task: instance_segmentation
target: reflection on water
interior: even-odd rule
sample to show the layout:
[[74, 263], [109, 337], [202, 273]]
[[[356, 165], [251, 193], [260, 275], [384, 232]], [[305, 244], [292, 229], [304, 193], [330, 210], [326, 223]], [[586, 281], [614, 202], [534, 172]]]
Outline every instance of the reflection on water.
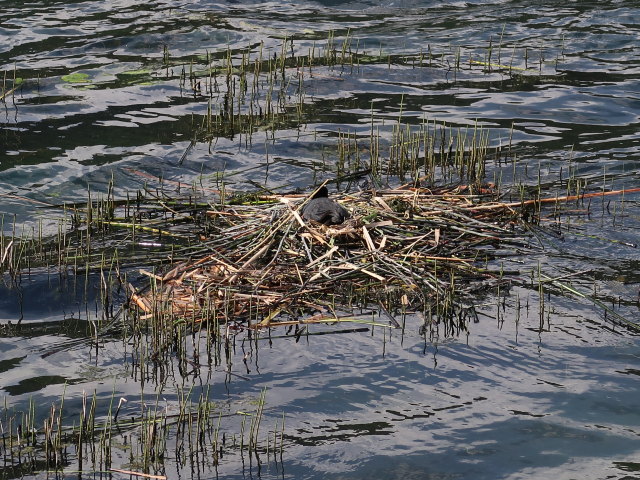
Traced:
[[[497, 183], [540, 186], [548, 196], [572, 194], [578, 186], [590, 191], [639, 188], [640, 55], [636, 45], [640, 8], [630, 1], [579, 2], [457, 1], [227, 3], [213, 2], [32, 2], [26, 5], [0, 0], [0, 72], [4, 97], [0, 106], [0, 208], [5, 233], [26, 222], [30, 226], [57, 216], [33, 200], [55, 205], [85, 199], [87, 186], [103, 192], [112, 179], [122, 196], [159, 177], [216, 187], [223, 171], [228, 188], [253, 189], [252, 181], [273, 188], [305, 188], [338, 172], [338, 138], [346, 132], [359, 135], [358, 149], [366, 162], [372, 125], [381, 138], [384, 157], [397, 118], [414, 125], [437, 121], [439, 128], [482, 127], [491, 145], [511, 154], [487, 164], [488, 179]], [[612, 311], [631, 319], [638, 319], [638, 193], [570, 205], [553, 233], [533, 231], [545, 251], [506, 255], [501, 261], [519, 280], [503, 298], [489, 298], [466, 338], [422, 338], [417, 317], [411, 320], [405, 334], [376, 332], [325, 335], [235, 343], [230, 363], [209, 367], [207, 358], [194, 358], [187, 373], [174, 362], [161, 371], [151, 362], [141, 367], [131, 338], [121, 340], [100, 332], [99, 279], [73, 279], [61, 284], [58, 276], [34, 276], [0, 286], [0, 387], [10, 408], [26, 408], [32, 398], [43, 418], [65, 390], [65, 406], [73, 416], [82, 410], [82, 396], [96, 389], [100, 416], [105, 417], [113, 393], [128, 400], [119, 415], [136, 418], [151, 403], [173, 414], [182, 391], [205, 392], [225, 415], [254, 408], [254, 400], [266, 386], [265, 432], [286, 416], [282, 461], [257, 464], [230, 452], [216, 469], [209, 462], [200, 476], [284, 478], [628, 478], [637, 472], [640, 428], [636, 397], [640, 353], [637, 336], [612, 323]], [[298, 56], [318, 54], [333, 34], [338, 48], [350, 37], [346, 52], [359, 53], [360, 63], [288, 70], [279, 121], [256, 124], [250, 133], [227, 132], [212, 140], [202, 133], [210, 102], [214, 112], [224, 111], [226, 86], [220, 74], [217, 90], [192, 90], [189, 77], [194, 70], [202, 82], [209, 60], [220, 67], [230, 53], [236, 68], [243, 57], [269, 59], [286, 47]], [[548, 284], [542, 303], [529, 273], [540, 266], [549, 277], [561, 277], [583, 295], [598, 295], [601, 306]], [[239, 432], [239, 419], [220, 423], [228, 438]], [[542, 209], [543, 223], [555, 221], [553, 208]], [[19, 473], [0, 467], [0, 478], [18, 477]], [[127, 465], [128, 457], [120, 451], [113, 466]], [[264, 103], [269, 87], [264, 83], [258, 101]], [[178, 468], [168, 459], [167, 475]], [[517, 187], [506, 195], [519, 200]], [[585, 272], [570, 284], [573, 272]]]
[[[14, 337], [13, 346], [3, 345], [4, 364], [1, 387], [12, 404], [18, 405], [38, 391], [39, 404], [55, 401], [60, 392], [60, 383], [66, 381], [65, 406], [69, 416], [80, 410], [83, 393], [96, 387], [104, 409], [110, 401], [111, 391], [129, 400], [120, 413], [124, 418], [140, 415], [140, 386], [147, 384], [147, 409], [154, 404], [153, 384], [163, 377], [162, 410], [171, 413], [182, 389], [196, 397], [203, 392], [226, 414], [221, 429], [230, 438], [239, 431], [227, 414], [253, 408], [247, 399], [256, 398], [267, 387], [267, 405], [262, 423], [271, 432], [285, 414], [283, 469], [291, 478], [337, 476], [348, 478], [386, 478], [400, 475], [475, 478], [540, 477], [582, 473], [585, 478], [602, 478], [603, 474], [619, 475], [620, 465], [635, 457], [640, 424], [635, 405], [638, 358], [637, 337], [610, 332], [585, 318], [593, 313], [578, 302], [561, 299], [551, 300], [553, 312], [546, 330], [538, 332], [538, 311], [522, 302], [519, 316], [508, 299], [504, 323], [496, 324], [494, 307], [485, 307], [482, 322], [470, 325], [470, 336], [456, 339], [423, 338], [415, 328], [389, 334], [381, 331], [284, 339], [262, 340], [256, 345], [238, 341], [230, 363], [208, 368], [204, 350], [189, 374], [181, 375], [175, 364], [162, 373], [151, 364], [141, 370], [127, 360], [122, 366], [122, 341], [102, 339], [98, 355], [88, 343], [63, 346], [69, 339], [61, 336]], [[240, 478], [257, 467], [245, 465], [229, 445], [229, 451], [217, 470], [224, 477]], [[508, 297], [535, 300], [533, 292], [518, 288]], [[268, 478], [280, 476], [280, 467], [272, 465], [260, 474]], [[168, 448], [177, 448], [170, 439]]]

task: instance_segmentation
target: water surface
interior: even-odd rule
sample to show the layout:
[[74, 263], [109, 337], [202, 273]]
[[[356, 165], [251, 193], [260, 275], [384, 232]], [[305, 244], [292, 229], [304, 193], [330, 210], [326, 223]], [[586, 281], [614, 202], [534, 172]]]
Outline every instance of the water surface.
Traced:
[[[58, 211], [41, 207], [85, 200], [88, 190], [105, 193], [113, 180], [118, 196], [166, 180], [217, 188], [223, 171], [227, 188], [251, 191], [258, 184], [284, 191], [310, 188], [315, 182], [336, 177], [339, 137], [346, 132], [360, 135], [364, 161], [372, 123], [380, 132], [384, 157], [397, 118], [416, 126], [428, 120], [455, 130], [482, 127], [492, 146], [511, 152], [507, 162], [489, 161], [486, 179], [505, 185], [541, 186], [546, 196], [567, 195], [579, 177], [588, 191], [640, 188], [640, 51], [638, 44], [640, 9], [635, 1], [566, 2], [483, 1], [307, 2], [34, 1], [21, 4], [0, 0], [0, 72], [7, 92], [17, 77], [23, 81], [0, 105], [0, 213], [4, 213], [3, 231], [55, 228]], [[247, 409], [267, 386], [266, 429], [286, 416], [283, 462], [263, 461], [261, 469], [236, 455], [225, 456], [217, 470], [209, 464], [198, 476], [285, 478], [505, 478], [639, 478], [640, 422], [636, 400], [640, 350], [637, 335], [614, 325], [600, 306], [552, 288], [547, 292], [542, 332], [537, 289], [526, 282], [481, 301], [479, 322], [470, 324], [468, 336], [425, 338], [419, 334], [420, 318], [409, 317], [405, 334], [377, 331], [264, 341], [258, 350], [242, 345], [233, 354], [232, 376], [218, 365], [183, 376], [174, 364], [162, 389], [152, 375], [142, 382], [133, 365], [131, 346], [109, 336], [93, 347], [93, 320], [99, 317], [99, 279], [61, 279], [54, 275], [23, 276], [17, 286], [6, 276], [0, 290], [0, 388], [10, 408], [25, 408], [31, 398], [45, 415], [64, 390], [69, 412], [80, 410], [82, 393], [96, 390], [104, 416], [112, 393], [128, 399], [122, 415], [135, 416], [141, 411], [141, 396], [160, 397], [167, 412], [175, 410], [180, 389], [194, 385], [229, 413]], [[539, 266], [551, 277], [584, 270], [574, 286], [584, 293], [596, 292], [600, 299], [630, 320], [638, 320], [638, 193], [577, 204], [573, 215], [563, 218], [559, 236], [541, 233], [542, 250], [504, 257], [505, 268], [520, 271], [522, 279]], [[201, 76], [209, 60], [220, 66], [229, 53], [237, 66], [243, 55], [268, 58], [286, 47], [297, 55], [318, 54], [332, 34], [338, 46], [351, 37], [350, 48], [368, 59], [359, 65], [317, 66], [303, 77], [304, 97], [300, 114], [296, 113], [297, 84], [290, 84], [282, 104], [283, 123], [258, 125], [250, 135], [235, 132], [207, 140], [200, 130], [211, 100], [214, 109], [223, 106], [226, 88], [221, 80], [219, 92], [193, 91], [187, 78], [191, 69]], [[10, 469], [0, 467], [3, 479], [20, 476]], [[231, 419], [226, 426], [229, 437], [237, 427]], [[167, 458], [167, 475], [178, 468]], [[515, 187], [505, 197], [519, 198]]]

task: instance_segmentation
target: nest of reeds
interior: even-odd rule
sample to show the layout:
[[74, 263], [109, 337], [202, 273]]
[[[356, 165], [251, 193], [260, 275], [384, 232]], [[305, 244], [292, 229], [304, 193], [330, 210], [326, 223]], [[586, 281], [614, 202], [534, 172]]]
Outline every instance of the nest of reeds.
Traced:
[[521, 215], [514, 205], [497, 202], [497, 192], [489, 185], [472, 194], [467, 186], [436, 189], [409, 187], [344, 194], [335, 198], [350, 212], [350, 218], [342, 224], [330, 226], [304, 220], [300, 213], [306, 198], [298, 195], [260, 197], [260, 202], [242, 201], [215, 204], [205, 211], [209, 233], [200, 240], [210, 253], [172, 266], [161, 274], [151, 274], [150, 288], [132, 294], [131, 303], [140, 311], [142, 319], [160, 315], [191, 322], [231, 323], [254, 329], [287, 325], [343, 321], [372, 323], [372, 313], [383, 314], [394, 325], [396, 312], [420, 312], [427, 323], [439, 321], [443, 318], [460, 318], [469, 306], [469, 296], [501, 281], [500, 272], [487, 268], [497, 247], [522, 244]]

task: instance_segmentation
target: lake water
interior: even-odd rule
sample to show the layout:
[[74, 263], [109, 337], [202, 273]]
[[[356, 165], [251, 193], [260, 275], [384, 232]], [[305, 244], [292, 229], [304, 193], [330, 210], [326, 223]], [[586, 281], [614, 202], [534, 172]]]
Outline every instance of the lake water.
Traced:
[[[509, 154], [508, 162], [489, 160], [486, 179], [504, 185], [507, 197], [519, 200], [519, 188], [539, 189], [548, 198], [574, 193], [577, 185], [589, 192], [640, 188], [640, 4], [632, 1], [439, 1], [421, 0], [340, 2], [82, 1], [0, 1], [0, 79], [4, 97], [0, 107], [0, 209], [3, 231], [55, 230], [57, 211], [42, 206], [85, 201], [88, 187], [98, 196], [113, 181], [117, 197], [165, 181], [251, 191], [258, 185], [282, 191], [307, 188], [358, 166], [355, 153], [339, 164], [341, 138], [358, 135], [364, 165], [373, 124], [379, 134], [384, 158], [397, 120], [417, 126], [427, 121], [454, 132], [481, 129], [490, 147]], [[0, 426], [6, 431], [11, 412], [27, 410], [31, 400], [39, 413], [38, 426], [63, 394], [70, 418], [82, 408], [82, 394], [97, 392], [98, 416], [105, 419], [111, 397], [126, 399], [121, 415], [134, 418], [151, 405], [171, 415], [184, 392], [205, 396], [227, 415], [220, 423], [228, 441], [240, 431], [237, 411], [250, 411], [266, 387], [263, 432], [277, 431], [285, 415], [281, 455], [264, 455], [260, 464], [231, 450], [218, 464], [182, 465], [174, 442], [156, 471], [171, 478], [510, 479], [640, 479], [640, 414], [637, 401], [640, 370], [640, 342], [634, 330], [615, 325], [615, 314], [639, 323], [640, 254], [640, 194], [633, 192], [582, 202], [564, 212], [558, 235], [536, 232], [543, 249], [503, 257], [504, 269], [521, 271], [511, 290], [478, 301], [479, 322], [469, 324], [469, 335], [423, 337], [418, 317], [409, 317], [404, 335], [383, 330], [260, 341], [260, 349], [238, 343], [231, 366], [203, 366], [187, 374], [170, 364], [161, 383], [156, 372], [136, 369], [130, 345], [117, 338], [105, 338], [97, 349], [91, 342], [92, 322], [97, 316], [100, 278], [61, 279], [56, 275], [23, 275], [16, 286], [6, 274], [0, 287], [0, 390], [6, 407], [0, 412]], [[222, 70], [229, 55], [236, 69], [243, 61], [282, 55], [322, 55], [331, 40], [343, 62], [286, 70], [288, 84], [274, 89], [283, 93], [272, 105], [278, 115], [222, 131], [203, 127], [209, 109], [223, 117], [229, 113], [227, 88]], [[544, 329], [540, 329], [540, 297], [527, 276], [535, 268], [554, 278], [581, 272], [573, 286], [582, 296], [551, 287], [544, 293]], [[4, 444], [0, 478], [18, 478], [30, 470], [8, 463]], [[136, 470], [123, 446], [110, 466]], [[267, 80], [261, 80], [258, 107], [267, 109]], [[77, 477], [78, 466], [71, 452], [65, 477]], [[141, 434], [134, 430], [117, 439], [121, 446]], [[543, 226], [552, 224], [552, 206], [543, 211]], [[85, 463], [83, 477], [100, 476]], [[246, 123], [247, 103], [235, 110]], [[203, 73], [212, 65], [218, 68], [216, 77]]]

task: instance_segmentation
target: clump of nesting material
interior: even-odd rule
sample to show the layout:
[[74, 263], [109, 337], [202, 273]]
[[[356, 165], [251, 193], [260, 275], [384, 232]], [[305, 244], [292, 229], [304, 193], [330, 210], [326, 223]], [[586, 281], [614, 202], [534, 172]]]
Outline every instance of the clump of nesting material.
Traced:
[[[499, 203], [494, 189], [487, 187], [475, 193], [459, 186], [436, 189], [407, 187], [395, 189], [361, 191], [337, 196], [344, 222], [336, 222], [329, 214], [324, 222], [314, 221], [299, 196], [264, 196], [259, 204], [228, 202], [210, 205], [205, 211], [209, 234], [200, 240], [209, 253], [174, 265], [161, 275], [153, 275], [153, 288], [132, 294], [131, 300], [145, 318], [161, 315], [192, 322], [230, 322], [250, 329], [305, 323], [347, 321], [370, 321], [372, 312], [382, 310], [393, 323], [393, 312], [419, 311], [427, 321], [436, 321], [444, 315], [460, 316], [456, 300], [500, 281], [500, 273], [487, 270], [486, 265], [497, 247], [524, 244], [517, 225], [522, 221], [513, 204]], [[320, 198], [328, 200], [322, 191]]]

